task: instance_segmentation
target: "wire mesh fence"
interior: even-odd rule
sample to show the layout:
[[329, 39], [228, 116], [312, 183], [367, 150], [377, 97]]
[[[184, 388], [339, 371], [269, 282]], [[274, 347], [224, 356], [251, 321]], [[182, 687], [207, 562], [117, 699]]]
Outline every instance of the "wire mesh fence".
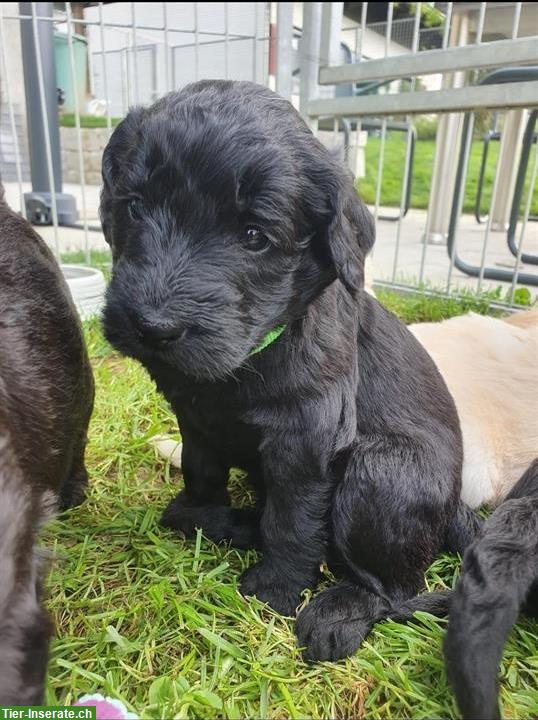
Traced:
[[[536, 113], [531, 111], [538, 101], [538, 17], [536, 8], [520, 3], [505, 4], [499, 19], [497, 3], [475, 3], [466, 7], [457, 3], [414, 4], [414, 18], [393, 19], [398, 4], [388, 3], [384, 22], [367, 23], [369, 3], [362, 3], [361, 16], [348, 23], [342, 34], [352, 61], [345, 64], [325, 64], [320, 73], [320, 84], [348, 90], [331, 98], [312, 99], [307, 110], [312, 124], [319, 129], [328, 123], [349, 128], [346, 142], [375, 116], [380, 130], [370, 134], [366, 147], [375, 143], [377, 152], [357, 186], [365, 189], [377, 221], [378, 238], [374, 252], [374, 271], [378, 282], [403, 289], [423, 289], [428, 285], [446, 293], [471, 288], [479, 293], [495, 287], [501, 303], [511, 306], [520, 298], [532, 298], [538, 283], [538, 234], [531, 220], [537, 204], [536, 181]], [[468, 213], [469, 195], [473, 195], [477, 180], [476, 155], [480, 153], [484, 135], [489, 136], [490, 128], [480, 128], [486, 118], [501, 128], [501, 147], [487, 163], [489, 209], [482, 227]], [[413, 127], [427, 120], [433, 146], [427, 170], [428, 200], [423, 212], [408, 213], [410, 183], [419, 184], [424, 175], [425, 143], [419, 131], [419, 153], [413, 164]], [[397, 221], [394, 230], [382, 221], [387, 197], [393, 195], [395, 137], [390, 128], [398, 121], [408, 126], [403, 152], [400, 144], [397, 160], [401, 169]], [[422, 28], [424, 6], [440, 8], [437, 28]], [[483, 194], [485, 167], [476, 191]], [[516, 287], [523, 285], [531, 292], [516, 293]], [[417, 200], [416, 193], [411, 195], [411, 208]]]
[[[0, 172], [11, 202], [41, 228], [58, 255], [79, 248], [89, 262], [91, 249], [104, 247], [97, 214], [102, 151], [115, 125], [133, 104], [149, 104], [166, 93], [201, 78], [246, 80], [289, 89], [289, 95], [325, 143], [346, 145], [346, 156], [377, 221], [378, 237], [373, 259], [376, 281], [399, 288], [453, 292], [470, 287], [478, 291], [502, 284], [501, 300], [511, 306], [517, 299], [520, 284], [533, 289], [538, 283], [534, 259], [538, 253], [538, 239], [533, 218], [537, 211], [536, 180], [537, 151], [534, 107], [538, 100], [537, 75], [501, 83], [480, 82], [493, 68], [538, 66], [537, 10], [532, 3], [415, 3], [410, 18], [396, 18], [401, 3], [362, 3], [353, 18], [348, 14], [334, 22], [335, 3], [0, 3], [0, 77], [1, 81]], [[495, 129], [500, 139], [478, 172], [475, 156], [482, 155], [482, 136], [489, 132], [490, 109], [495, 109]], [[482, 207], [481, 224], [469, 213], [469, 196]], [[329, 58], [323, 46], [335, 40], [338, 53]], [[290, 27], [281, 29], [284, 10]], [[469, 275], [468, 265], [479, 269]]]

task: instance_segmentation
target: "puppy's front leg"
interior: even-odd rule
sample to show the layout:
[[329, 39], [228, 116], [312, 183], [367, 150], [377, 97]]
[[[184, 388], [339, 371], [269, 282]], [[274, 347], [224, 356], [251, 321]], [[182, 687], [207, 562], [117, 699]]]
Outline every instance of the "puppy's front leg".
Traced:
[[300, 594], [306, 588], [314, 588], [318, 581], [320, 565], [324, 558], [327, 540], [327, 519], [331, 490], [327, 472], [322, 462], [301, 446], [302, 440], [296, 437], [298, 444], [289, 435], [282, 442], [264, 448], [263, 455], [266, 500], [260, 525], [263, 559], [242, 574], [240, 588], [243, 595], [253, 595], [284, 615], [293, 615], [300, 602]]
[[217, 543], [229, 539], [236, 547], [247, 548], [256, 547], [259, 543], [259, 513], [253, 509], [237, 509], [229, 507], [230, 501], [227, 487], [230, 469], [220, 459], [203, 437], [182, 427], [182, 470], [185, 488], [171, 501], [165, 510], [161, 519], [161, 524], [177, 531], [188, 537], [194, 537], [197, 528], [201, 528], [205, 536]]

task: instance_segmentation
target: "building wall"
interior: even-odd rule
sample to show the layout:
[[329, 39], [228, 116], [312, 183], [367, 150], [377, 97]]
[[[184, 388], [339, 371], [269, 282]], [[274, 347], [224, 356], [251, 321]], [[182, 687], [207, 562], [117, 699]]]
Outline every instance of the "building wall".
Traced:
[[[112, 115], [123, 115], [131, 103], [149, 103], [169, 90], [179, 88], [197, 79], [210, 78], [267, 81], [268, 19], [265, 14], [266, 3], [217, 2], [197, 3], [199, 33], [193, 32], [196, 24], [194, 2], [166, 3], [168, 30], [168, 49], [165, 42], [163, 10], [161, 3], [135, 3], [136, 23], [139, 27], [135, 32], [130, 28], [104, 28], [105, 64]], [[88, 26], [88, 34], [91, 84], [95, 96], [104, 100], [105, 90], [100, 26]], [[123, 24], [132, 23], [131, 3], [110, 3], [103, 6], [103, 21]], [[85, 19], [95, 21], [99, 19], [99, 8], [91, 7], [84, 10]], [[223, 35], [226, 26], [225, 7], [227, 5], [228, 42]], [[169, 78], [166, 72], [166, 54], [168, 50]], [[198, 50], [194, 47], [197, 39]]]

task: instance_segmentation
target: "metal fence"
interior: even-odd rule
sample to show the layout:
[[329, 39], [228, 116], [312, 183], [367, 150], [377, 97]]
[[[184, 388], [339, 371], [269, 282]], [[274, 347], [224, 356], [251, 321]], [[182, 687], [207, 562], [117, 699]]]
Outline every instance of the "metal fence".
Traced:
[[[347, 31], [355, 62], [343, 64], [320, 61], [319, 82], [322, 87], [354, 87], [350, 94], [321, 98], [314, 83], [307, 92], [310, 98], [306, 111], [314, 130], [333, 121], [335, 132], [345, 124], [359, 132], [373, 117], [381, 119], [380, 142], [373, 213], [379, 221], [385, 168], [385, 156], [390, 125], [395, 119], [404, 120], [408, 127], [397, 226], [390, 239], [385, 232], [383, 262], [378, 262], [379, 238], [374, 253], [374, 269], [378, 282], [403, 289], [425, 289], [429, 279], [428, 262], [432, 253], [436, 254], [435, 262], [439, 264], [439, 253], [432, 241], [442, 241], [444, 257], [444, 280], [435, 283], [447, 292], [454, 291], [467, 277], [476, 278], [474, 288], [479, 292], [495, 284], [506, 283], [499, 298], [503, 304], [514, 305], [517, 284], [529, 285], [532, 291], [538, 284], [538, 235], [529, 222], [536, 183], [538, 156], [535, 125], [537, 113], [528, 111], [538, 104], [538, 36], [518, 37], [523, 6], [532, 12], [532, 33], [538, 29], [537, 7], [524, 3], [503, 4], [503, 11], [510, 10], [511, 18], [504, 17], [505, 39], [498, 39], [498, 34], [486, 37], [488, 13], [497, 12], [498, 3], [441, 3], [445, 22], [437, 31], [442, 38], [439, 49], [420, 50], [421, 3], [416, 4], [411, 38], [407, 20], [403, 39], [401, 23], [393, 20], [394, 3], [387, 3], [387, 22], [367, 25], [368, 3], [362, 3], [361, 21]], [[494, 228], [493, 213], [489, 212], [478, 243], [476, 227], [472, 229], [475, 262], [462, 260], [469, 234], [467, 218], [462, 223], [462, 205], [469, 169], [475, 112], [497, 109], [497, 122], [504, 127], [492, 185], [492, 205], [503, 200], [509, 186], [504, 175], [512, 176], [506, 227]], [[412, 174], [413, 121], [417, 115], [437, 116], [439, 121], [428, 211], [412, 221], [417, 235], [422, 239], [413, 252], [415, 273], [411, 279], [401, 275], [402, 239], [406, 233], [406, 202]], [[366, 59], [363, 55], [365, 33], [373, 30], [383, 35], [385, 45], [383, 57]], [[502, 230], [503, 251], [497, 246], [495, 267], [488, 266], [493, 231]], [[365, 85], [375, 88], [393, 82], [391, 92], [363, 95], [359, 89]], [[457, 14], [474, 5], [475, 12], [473, 33], [469, 33], [469, 19]], [[401, 47], [395, 56], [388, 51], [396, 27]], [[434, 76], [439, 79], [438, 89], [426, 88], [418, 81]], [[498, 67], [508, 68], [480, 80], [482, 73]], [[311, 2], [309, 10], [313, 17], [307, 26], [316, 26], [316, 9]], [[327, 31], [319, 11], [317, 19], [322, 37]], [[407, 87], [395, 87], [394, 80], [410, 80]], [[515, 112], [519, 113], [516, 133], [511, 122]], [[390, 244], [391, 257], [385, 252]]]
[[[349, 144], [347, 155], [356, 171], [375, 143], [378, 150], [374, 171], [367, 161], [365, 180], [375, 187], [371, 206], [379, 227], [373, 266], [377, 282], [401, 289], [456, 291], [472, 277], [478, 292], [494, 283], [503, 283], [502, 301], [513, 306], [518, 285], [537, 286], [538, 280], [534, 262], [538, 249], [532, 217], [538, 158], [533, 109], [538, 102], [538, 76], [482, 83], [483, 75], [494, 68], [538, 65], [538, 37], [521, 32], [521, 19], [536, 7], [531, 3], [433, 3], [441, 11], [442, 23], [437, 28], [422, 27], [423, 3], [416, 3], [413, 18], [394, 20], [399, 3], [386, 3], [386, 20], [368, 23], [369, 7], [380, 3], [362, 3], [358, 20], [342, 19], [343, 3], [221, 3], [188, 3], [88, 3], [66, 4], [38, 3], [0, 3], [0, 87], [2, 94], [0, 134], [0, 176], [13, 180], [10, 199], [35, 222], [43, 223], [42, 231], [58, 253], [81, 246], [88, 261], [91, 247], [103, 247], [97, 215], [100, 154], [114, 125], [132, 103], [150, 103], [168, 91], [205, 77], [254, 80], [272, 86], [295, 102], [323, 141]], [[501, 251], [494, 212], [485, 212], [484, 222], [470, 226], [470, 216], [461, 214], [473, 138], [474, 112], [497, 108], [495, 132], [500, 132], [500, 148], [492, 185], [492, 209], [509, 190], [511, 205], [506, 211], [506, 240]], [[408, 211], [417, 161], [416, 116], [438, 119], [428, 211]], [[59, 129], [53, 44], [57, 40], [66, 46], [64, 93], [72, 107], [73, 127]], [[399, 207], [390, 211], [383, 205], [387, 182], [387, 160], [397, 132], [403, 145]], [[503, 7], [504, 38], [490, 28], [490, 19], [499, 13]], [[103, 126], [99, 133], [85, 130], [83, 117], [89, 113], [99, 117], [93, 122]], [[61, 163], [73, 165], [66, 176], [76, 178], [69, 187], [62, 187]], [[93, 98], [91, 108], [79, 90], [85, 81]], [[474, 6], [474, 16], [464, 21], [463, 8]], [[87, 61], [81, 76], [79, 52], [85, 52]], [[495, 249], [494, 267], [489, 267], [492, 245]], [[24, 143], [26, 125], [30, 139], [29, 147]]]

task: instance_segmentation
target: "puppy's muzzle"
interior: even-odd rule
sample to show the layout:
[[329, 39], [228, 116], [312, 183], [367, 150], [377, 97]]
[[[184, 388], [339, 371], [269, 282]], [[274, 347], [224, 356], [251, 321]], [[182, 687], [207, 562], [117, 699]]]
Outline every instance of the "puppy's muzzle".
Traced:
[[193, 327], [182, 321], [175, 321], [161, 320], [149, 317], [135, 317], [133, 321], [139, 340], [146, 346], [157, 349], [162, 349], [182, 340], [183, 340], [192, 329]]

